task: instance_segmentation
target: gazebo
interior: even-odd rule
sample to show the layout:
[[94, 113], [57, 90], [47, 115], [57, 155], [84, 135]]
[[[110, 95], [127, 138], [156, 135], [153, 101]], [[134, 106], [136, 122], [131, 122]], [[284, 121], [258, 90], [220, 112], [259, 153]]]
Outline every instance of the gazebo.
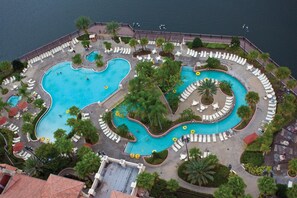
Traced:
[[244, 141], [246, 145], [248, 145], [255, 141], [258, 137], [258, 136], [255, 132], [245, 137], [243, 140]]
[[17, 106], [18, 106], [19, 110], [21, 110], [26, 111], [28, 107], [28, 103], [26, 101], [23, 101], [19, 102]]
[[1, 126], [7, 123], [7, 118], [3, 116], [1, 117], [0, 118], [0, 126]]
[[13, 117], [17, 115], [18, 113], [18, 108], [14, 107], [10, 109], [8, 113], [9, 115], [9, 117]]

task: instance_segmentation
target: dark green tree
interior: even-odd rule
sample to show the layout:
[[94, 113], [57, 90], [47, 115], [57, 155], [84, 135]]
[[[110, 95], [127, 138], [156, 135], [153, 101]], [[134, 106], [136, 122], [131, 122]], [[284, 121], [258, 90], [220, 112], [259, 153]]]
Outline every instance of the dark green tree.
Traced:
[[192, 48], [196, 48], [203, 47], [203, 44], [200, 38], [198, 37], [197, 37], [193, 40], [192, 44]]
[[258, 187], [261, 195], [263, 195], [265, 197], [274, 195], [276, 192], [277, 188], [274, 178], [266, 176], [259, 178], [258, 181]]
[[90, 18], [89, 18], [85, 16], [83, 16], [79, 17], [76, 21], [75, 24], [78, 30], [82, 30], [86, 33], [84, 34], [88, 34], [88, 30], [87, 32], [89, 26], [91, 23], [91, 22]]

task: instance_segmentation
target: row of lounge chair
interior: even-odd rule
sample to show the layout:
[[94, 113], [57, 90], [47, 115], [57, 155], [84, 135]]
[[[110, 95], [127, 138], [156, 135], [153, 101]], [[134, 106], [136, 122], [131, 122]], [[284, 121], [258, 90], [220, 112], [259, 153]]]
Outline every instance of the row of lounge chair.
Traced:
[[90, 114], [88, 113], [81, 113], [82, 117], [81, 119], [84, 120], [90, 119]]
[[254, 75], [259, 79], [265, 90], [266, 94], [267, 95], [263, 98], [265, 99], [269, 98], [268, 109], [267, 115], [265, 119], [265, 121], [269, 123], [270, 122], [272, 121], [276, 113], [276, 107], [277, 103], [274, 90], [269, 80], [265, 74], [261, 72], [258, 68], [253, 69], [254, 68], [249, 65], [248, 66], [248, 67], [252, 69], [248, 69], [252, 72], [253, 76]]
[[31, 65], [39, 61], [43, 62], [41, 61], [46, 58], [51, 56], [53, 57], [55, 53], [57, 53], [61, 51], [65, 51], [62, 49], [69, 47], [70, 47], [71, 43], [74, 47], [79, 41], [75, 38], [70, 41], [65, 43], [63, 43], [63, 44], [52, 49], [29, 60], [28, 59], [28, 64]]
[[17, 152], [19, 153], [14, 153], [15, 156], [21, 158], [25, 160], [28, 160], [31, 156], [31, 154], [29, 152], [25, 151], [21, 150], [23, 151]]
[[7, 85], [14, 82], [16, 79], [16, 78], [17, 77], [13, 76], [11, 77], [8, 79], [9, 78], [4, 79], [2, 83], [3, 85]]
[[[14, 132], [14, 134], [17, 134], [19, 131], [19, 127], [15, 125], [12, 123], [6, 128]], [[7, 122], [7, 124], [8, 124], [8, 123]]]
[[131, 48], [126, 48], [120, 47], [122, 48], [118, 47], [115, 47], [114, 52], [115, 53], [127, 54], [131, 54]]
[[187, 51], [187, 55], [189, 55], [193, 57], [197, 57], [198, 53], [197, 51], [193, 50], [188, 48]]
[[[187, 135], [190, 140], [190, 142], [194, 142], [205, 143], [217, 142], [217, 136], [216, 134], [208, 135], [194, 134], [190, 134], [188, 135]], [[181, 139], [179, 139], [171, 146], [174, 151], [177, 152], [184, 146], [184, 144]], [[220, 141], [224, 141], [231, 137], [229, 134], [228, 136], [226, 131], [222, 133], [217, 134], [220, 140]], [[233, 130], [231, 129], [229, 129], [228, 133], [233, 133]]]
[[117, 134], [111, 130], [102, 118], [102, 116], [100, 116], [99, 121], [98, 119], [99, 125], [105, 135], [110, 139], [116, 142], [117, 143], [119, 143], [121, 139], [121, 137]]
[[227, 96], [226, 99], [224, 107], [219, 111], [211, 115], [202, 115], [202, 120], [204, 121], [208, 121], [212, 122], [213, 121], [218, 120], [223, 117], [227, 114], [229, 113], [233, 106], [234, 105], [233, 102], [234, 97], [232, 96]]
[[202, 51], [198, 54], [200, 54], [200, 58], [209, 58], [207, 57], [220, 59], [232, 61], [237, 63], [241, 65], [245, 65], [247, 60], [246, 59], [230, 53], [231, 54], [224, 52], [225, 53], [219, 52], [213, 53], [212, 51], [208, 52], [204, 51]]
[[81, 137], [78, 135], [76, 134], [72, 136], [71, 140], [74, 142], [78, 142]]

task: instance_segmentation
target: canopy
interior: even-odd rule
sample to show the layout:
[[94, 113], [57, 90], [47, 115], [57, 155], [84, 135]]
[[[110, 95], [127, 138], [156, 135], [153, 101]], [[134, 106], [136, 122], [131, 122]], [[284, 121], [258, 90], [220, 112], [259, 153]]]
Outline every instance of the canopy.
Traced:
[[17, 104], [19, 105], [17, 105], [20, 110], [26, 109], [28, 107], [28, 103], [26, 101], [22, 101]]
[[255, 132], [249, 135], [244, 138], [244, 142], [248, 145], [255, 141], [258, 137], [258, 136]]
[[18, 111], [18, 108], [14, 107], [10, 109], [9, 112], [9, 117], [13, 117], [17, 115]]
[[19, 151], [23, 150], [24, 146], [24, 143], [23, 142], [20, 142], [16, 143], [13, 147], [13, 152], [21, 152]]
[[0, 125], [4, 125], [7, 121], [7, 118], [3, 116], [4, 117], [0, 117]]

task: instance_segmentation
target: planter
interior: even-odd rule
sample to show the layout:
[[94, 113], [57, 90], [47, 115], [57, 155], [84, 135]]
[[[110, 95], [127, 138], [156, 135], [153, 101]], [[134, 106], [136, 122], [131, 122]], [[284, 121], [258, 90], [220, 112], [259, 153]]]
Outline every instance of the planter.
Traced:
[[296, 178], [297, 174], [296, 172], [289, 170], [288, 169], [287, 174], [288, 176], [292, 178]]

